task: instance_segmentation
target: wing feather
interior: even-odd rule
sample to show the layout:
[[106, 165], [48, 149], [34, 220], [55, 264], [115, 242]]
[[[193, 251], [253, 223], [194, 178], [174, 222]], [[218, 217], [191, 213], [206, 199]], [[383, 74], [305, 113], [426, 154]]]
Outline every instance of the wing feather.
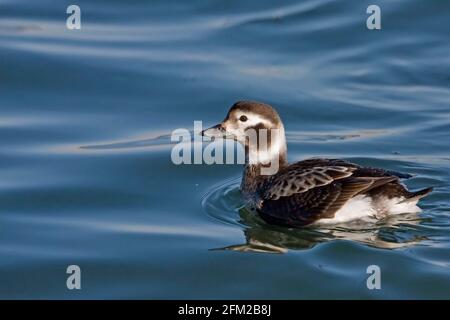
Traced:
[[335, 214], [349, 199], [362, 192], [366, 192], [381, 185], [389, 183], [398, 179], [397, 177], [350, 177], [346, 179], [341, 179], [331, 184], [314, 188], [302, 193], [296, 193], [286, 197], [282, 197], [276, 200], [270, 199], [262, 202], [261, 206], [258, 210], [261, 216], [268, 222], [282, 225], [301, 226], [309, 224], [320, 219], [329, 218], [333, 218]]
[[269, 180], [268, 185], [263, 194], [263, 199], [277, 200], [282, 197], [287, 197], [297, 193], [302, 193], [314, 188], [330, 184], [337, 180], [351, 176], [356, 169], [352, 167], [338, 166], [315, 166], [317, 167], [301, 168], [293, 168], [293, 169], [275, 176]]
[[333, 159], [322, 159], [318, 158], [301, 161], [286, 167], [277, 174], [268, 179], [260, 194], [260, 199], [257, 209], [264, 220], [277, 224], [295, 226], [306, 225], [323, 218], [333, 218], [336, 212], [350, 199], [359, 194], [369, 193], [383, 185], [398, 184], [400, 178], [408, 178], [408, 175], [400, 173], [376, 168], [364, 167], [343, 160]]

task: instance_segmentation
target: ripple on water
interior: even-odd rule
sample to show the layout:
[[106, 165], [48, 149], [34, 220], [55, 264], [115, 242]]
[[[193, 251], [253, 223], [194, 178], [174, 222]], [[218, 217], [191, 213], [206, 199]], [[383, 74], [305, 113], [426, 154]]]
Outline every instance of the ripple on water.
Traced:
[[87, 150], [109, 150], [124, 149], [145, 148], [154, 147], [167, 146], [171, 144], [170, 138], [170, 134], [162, 134], [152, 138], [135, 139], [126, 141], [113, 142], [101, 144], [85, 145], [81, 146], [80, 149]]
[[236, 177], [221, 183], [212, 188], [208, 193], [203, 196], [202, 202], [202, 206], [208, 215], [209, 216], [223, 223], [229, 224], [241, 227], [245, 227], [245, 225], [240, 222], [239, 211], [246, 205], [241, 195], [239, 189], [239, 183], [240, 179]]

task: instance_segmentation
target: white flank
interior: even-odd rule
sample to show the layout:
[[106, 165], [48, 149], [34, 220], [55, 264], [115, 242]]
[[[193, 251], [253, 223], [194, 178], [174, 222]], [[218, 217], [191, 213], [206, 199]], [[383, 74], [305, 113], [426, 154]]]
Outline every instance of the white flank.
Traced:
[[340, 209], [336, 212], [334, 218], [324, 219], [320, 219], [313, 224], [325, 225], [323, 224], [335, 224], [348, 222], [354, 220], [368, 218], [382, 218], [391, 215], [410, 213], [417, 213], [422, 210], [416, 205], [418, 201], [417, 200], [408, 202], [403, 202], [404, 198], [391, 198], [393, 199], [382, 198], [375, 201], [371, 198], [363, 195], [359, 195], [351, 199]]

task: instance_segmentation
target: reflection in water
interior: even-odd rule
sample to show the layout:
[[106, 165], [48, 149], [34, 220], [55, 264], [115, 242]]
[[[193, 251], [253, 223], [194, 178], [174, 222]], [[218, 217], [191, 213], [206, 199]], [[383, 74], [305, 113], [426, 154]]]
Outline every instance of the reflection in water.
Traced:
[[[148, 133], [144, 136], [122, 141], [113, 141], [97, 144], [77, 146], [81, 149], [86, 150], [109, 150], [126, 149], [145, 148], [159, 146], [165, 146], [169, 147], [179, 143], [171, 141], [171, 134], [166, 132], [160, 132], [156, 133]], [[303, 132], [288, 132], [287, 136], [290, 141], [314, 142], [317, 141], [329, 141], [355, 139], [356, 138], [360, 139], [377, 136], [380, 136], [389, 132], [386, 130], [363, 130], [359, 131], [355, 131], [343, 132], [339, 134], [334, 132], [321, 132], [317, 133]], [[12, 120], [10, 118], [7, 122], [0, 120], [0, 124], [6, 124], [10, 125]], [[195, 134], [192, 129], [189, 133], [193, 138]], [[24, 120], [20, 119], [18, 120], [22, 121]], [[178, 128], [173, 128], [174, 130]]]
[[160, 134], [152, 138], [148, 138], [136, 139], [127, 141], [113, 142], [101, 144], [91, 145], [86, 145], [80, 146], [80, 149], [93, 150], [104, 150], [125, 149], [145, 147], [151, 147], [165, 145], [170, 145], [171, 143], [169, 134]]
[[238, 186], [229, 184], [214, 190], [204, 198], [203, 205], [209, 214], [224, 222], [231, 223], [230, 218], [236, 212], [236, 218], [235, 223], [244, 229], [246, 243], [231, 245], [211, 250], [229, 250], [245, 252], [285, 253], [289, 250], [304, 250], [309, 249], [320, 243], [335, 240], [346, 240], [355, 241], [373, 247], [387, 249], [396, 249], [415, 245], [428, 238], [417, 233], [417, 227], [422, 219], [415, 213], [393, 216], [383, 220], [359, 220], [348, 223], [324, 227], [306, 227], [301, 229], [281, 227], [267, 224], [253, 211], [244, 207], [240, 195]]

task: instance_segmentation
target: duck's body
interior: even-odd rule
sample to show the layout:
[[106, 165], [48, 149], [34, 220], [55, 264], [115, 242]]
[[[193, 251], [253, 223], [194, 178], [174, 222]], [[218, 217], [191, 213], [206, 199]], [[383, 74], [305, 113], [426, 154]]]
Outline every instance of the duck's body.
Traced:
[[[246, 163], [241, 185], [242, 194], [250, 206], [254, 207], [265, 221], [274, 224], [297, 227], [311, 224], [338, 223], [366, 217], [382, 218], [388, 215], [421, 211], [417, 206], [417, 201], [433, 190], [429, 188], [414, 192], [409, 192], [399, 179], [410, 178], [411, 175], [375, 168], [363, 167], [340, 159], [309, 159], [291, 164], [287, 163], [287, 151], [283, 124], [274, 109], [268, 105], [250, 101], [242, 101], [233, 105], [224, 121], [219, 125], [204, 131], [205, 135], [230, 137], [244, 144], [246, 148]], [[245, 133], [249, 129], [259, 129], [276, 130], [279, 134], [268, 138], [267, 148], [261, 148], [261, 143], [258, 139], [253, 147]], [[276, 163], [276, 171], [264, 170]]]
[[412, 177], [406, 174], [374, 168], [362, 167], [344, 160], [332, 159], [309, 159], [281, 167], [278, 173], [270, 176], [251, 175], [259, 171], [256, 167], [247, 164], [241, 186], [242, 193], [248, 202], [255, 207], [263, 219], [270, 223], [291, 226], [302, 226], [314, 223], [319, 224], [347, 222], [356, 219], [367, 217], [380, 218], [393, 214], [416, 212], [420, 211], [416, 204], [420, 198], [428, 194], [432, 189], [426, 189], [416, 192], [409, 192], [399, 179]]

